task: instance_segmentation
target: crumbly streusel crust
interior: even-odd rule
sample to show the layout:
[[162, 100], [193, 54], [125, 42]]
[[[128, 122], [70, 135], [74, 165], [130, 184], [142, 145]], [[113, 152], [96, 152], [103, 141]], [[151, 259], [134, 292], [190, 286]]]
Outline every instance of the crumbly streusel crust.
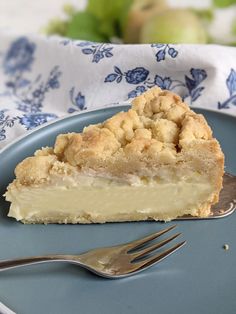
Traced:
[[114, 177], [121, 177], [131, 175], [151, 176], [155, 175], [164, 176], [168, 168], [168, 175], [173, 172], [173, 177], [186, 175], [193, 170], [199, 173], [209, 174], [210, 180], [214, 181], [219, 192], [222, 185], [222, 181], [224, 162], [224, 156], [216, 139], [212, 137], [212, 132], [203, 116], [194, 112], [183, 102], [179, 96], [169, 91], [154, 87], [133, 100], [131, 109], [127, 112], [121, 112], [102, 123], [86, 127], [82, 133], [74, 133], [62, 134], [57, 137], [54, 148], [44, 148], [35, 152], [35, 156], [27, 158], [20, 163], [15, 169], [16, 179], [14, 184], [27, 186], [43, 184], [50, 181], [52, 176], [76, 175], [78, 173], [91, 171], [97, 175], [104, 174]]

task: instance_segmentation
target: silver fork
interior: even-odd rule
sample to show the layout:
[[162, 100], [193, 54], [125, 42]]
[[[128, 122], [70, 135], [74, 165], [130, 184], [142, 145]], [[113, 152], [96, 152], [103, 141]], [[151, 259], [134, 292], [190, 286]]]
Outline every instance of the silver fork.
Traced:
[[23, 266], [48, 262], [66, 262], [78, 265], [100, 276], [108, 278], [118, 278], [125, 277], [136, 274], [146, 269], [159, 262], [183, 246], [187, 242], [185, 241], [181, 242], [167, 249], [156, 254], [150, 255], [149, 254], [162, 247], [182, 234], [180, 233], [175, 234], [159, 242], [154, 243], [150, 242], [176, 227], [175, 225], [162, 230], [135, 241], [115, 246], [95, 249], [79, 255], [50, 255], [30, 257], [11, 260], [0, 261], [0, 271], [2, 271], [18, 267]]

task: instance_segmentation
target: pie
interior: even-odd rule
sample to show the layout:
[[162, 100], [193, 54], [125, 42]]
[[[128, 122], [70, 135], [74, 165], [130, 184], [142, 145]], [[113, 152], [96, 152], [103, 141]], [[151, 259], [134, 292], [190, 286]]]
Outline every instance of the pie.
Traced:
[[147, 91], [133, 100], [131, 109], [127, 112], [120, 112], [102, 123], [85, 127], [82, 133], [70, 133], [58, 135], [54, 147], [47, 147], [36, 151], [34, 156], [26, 158], [16, 166], [15, 172], [16, 178], [8, 187], [5, 196], [7, 201], [11, 202], [9, 216], [26, 223], [99, 223], [129, 221], [152, 220], [168, 221], [183, 215], [188, 215], [204, 217], [209, 215], [211, 206], [217, 202], [222, 185], [222, 180], [224, 169], [224, 156], [217, 140], [212, 137], [212, 132], [203, 116], [194, 112], [183, 102], [179, 96], [169, 91], [156, 87]]

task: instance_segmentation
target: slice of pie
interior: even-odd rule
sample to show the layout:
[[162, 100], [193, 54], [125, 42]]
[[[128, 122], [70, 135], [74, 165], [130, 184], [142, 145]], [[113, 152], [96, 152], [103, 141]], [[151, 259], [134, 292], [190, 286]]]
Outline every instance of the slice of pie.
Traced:
[[162, 220], [167, 221], [183, 215], [190, 215], [202, 217], [209, 215], [211, 206], [217, 202], [222, 185], [222, 178], [224, 170], [224, 156], [216, 139], [212, 137], [212, 132], [203, 116], [195, 113], [176, 94], [157, 88], [153, 88], [133, 100], [131, 109], [127, 112], [120, 112], [101, 124], [91, 125], [85, 128], [82, 133], [59, 134], [53, 148], [43, 148], [35, 152], [35, 156], [24, 159], [15, 169], [16, 179], [9, 185], [5, 195], [7, 201], [11, 202], [9, 216], [26, 223], [97, 223], [146, 220]]

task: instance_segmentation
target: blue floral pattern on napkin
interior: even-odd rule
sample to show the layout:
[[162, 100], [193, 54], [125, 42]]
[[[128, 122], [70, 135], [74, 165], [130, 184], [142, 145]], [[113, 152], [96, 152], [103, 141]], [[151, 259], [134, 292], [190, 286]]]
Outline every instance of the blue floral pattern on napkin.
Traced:
[[82, 47], [82, 53], [86, 55], [92, 55], [92, 63], [97, 63], [101, 60], [105, 58], [109, 58], [113, 57], [113, 52], [112, 54], [113, 47], [109, 44], [97, 44], [89, 42], [82, 42], [78, 44], [77, 45], [77, 46]]
[[35, 44], [31, 42], [25, 37], [21, 37], [13, 42], [8, 50], [6, 54], [3, 62], [3, 66], [5, 73], [12, 76], [13, 75], [17, 78], [22, 75], [20, 74], [25, 71], [29, 71], [33, 61], [34, 61]]
[[236, 106], [236, 70], [232, 69], [231, 70], [226, 80], [226, 85], [229, 93], [229, 97], [223, 102], [218, 102], [218, 109], [230, 109], [230, 106]]
[[7, 114], [8, 109], [1, 110], [0, 119], [0, 141], [6, 139], [6, 128], [12, 128], [17, 121], [28, 130], [40, 125], [53, 119], [57, 118], [57, 115], [53, 113], [42, 113], [43, 105], [46, 95], [50, 90], [57, 89], [60, 87], [59, 79], [62, 73], [59, 69], [59, 66], [54, 66], [50, 72], [46, 81], [42, 81], [42, 75], [38, 74], [35, 79], [27, 79], [27, 72], [30, 72], [35, 59], [36, 44], [30, 41], [25, 37], [21, 37], [12, 42], [4, 57], [2, 65], [6, 79], [4, 92], [0, 94], [0, 97], [10, 97], [15, 104], [17, 110], [26, 113], [22, 115], [12, 116]]
[[192, 76], [185, 75], [183, 80], [168, 77], [164, 77], [157, 74], [152, 78], [149, 74], [151, 72], [143, 67], [139, 67], [129, 70], [125, 72], [121, 71], [119, 67], [114, 66], [114, 71], [106, 76], [104, 80], [105, 83], [109, 83], [113, 82], [120, 83], [124, 77], [127, 83], [136, 85], [141, 84], [132, 90], [128, 93], [128, 98], [133, 98], [139, 95], [148, 89], [155, 86], [159, 86], [160, 88], [174, 91], [181, 92], [183, 99], [189, 98], [191, 103], [197, 100], [201, 95], [205, 87], [201, 85], [203, 81], [207, 78], [207, 74], [204, 69], [200, 69], [190, 68], [190, 75]]
[[0, 110], [0, 141], [2, 141], [6, 139], [6, 128], [12, 128], [14, 126], [15, 120], [19, 119], [17, 118], [19, 117], [11, 117], [8, 115], [7, 114], [7, 109], [3, 110]]
[[70, 93], [70, 97], [71, 103], [75, 106], [68, 109], [68, 113], [73, 113], [77, 111], [79, 111], [86, 110], [87, 108], [85, 105], [85, 96], [80, 92], [77, 93], [77, 95], [75, 95], [75, 87], [72, 87], [69, 93]]
[[149, 74], [149, 71], [146, 69], [142, 67], [137, 67], [128, 71], [123, 73], [118, 66], [114, 66], [114, 73], [109, 74], [105, 79], [104, 81], [105, 83], [110, 82], [117, 81], [115, 82], [120, 83], [124, 77], [127, 83], [132, 84], [138, 84], [144, 82], [147, 78]]
[[98, 62], [105, 58], [109, 58], [113, 57], [113, 51], [112, 53], [113, 47], [111, 44], [106, 44], [102, 43], [100, 44], [88, 41], [79, 41], [79, 42], [71, 40], [72, 39], [66, 39], [62, 41], [61, 40], [61, 44], [65, 46], [71, 44], [81, 48], [81, 50], [84, 55], [88, 55], [92, 56], [92, 63], [100, 63]]
[[37, 113], [33, 114], [28, 114], [24, 115], [21, 117], [19, 117], [19, 120], [22, 125], [24, 125], [27, 130], [30, 130], [47, 122], [56, 118], [57, 118], [57, 116], [56, 114], [46, 113]]
[[172, 58], [176, 58], [178, 54], [178, 50], [173, 47], [172, 47], [168, 44], [151, 44], [151, 48], [152, 47], [158, 51], [155, 54], [157, 63], [165, 60], [166, 58], [166, 56], [170, 56]]

